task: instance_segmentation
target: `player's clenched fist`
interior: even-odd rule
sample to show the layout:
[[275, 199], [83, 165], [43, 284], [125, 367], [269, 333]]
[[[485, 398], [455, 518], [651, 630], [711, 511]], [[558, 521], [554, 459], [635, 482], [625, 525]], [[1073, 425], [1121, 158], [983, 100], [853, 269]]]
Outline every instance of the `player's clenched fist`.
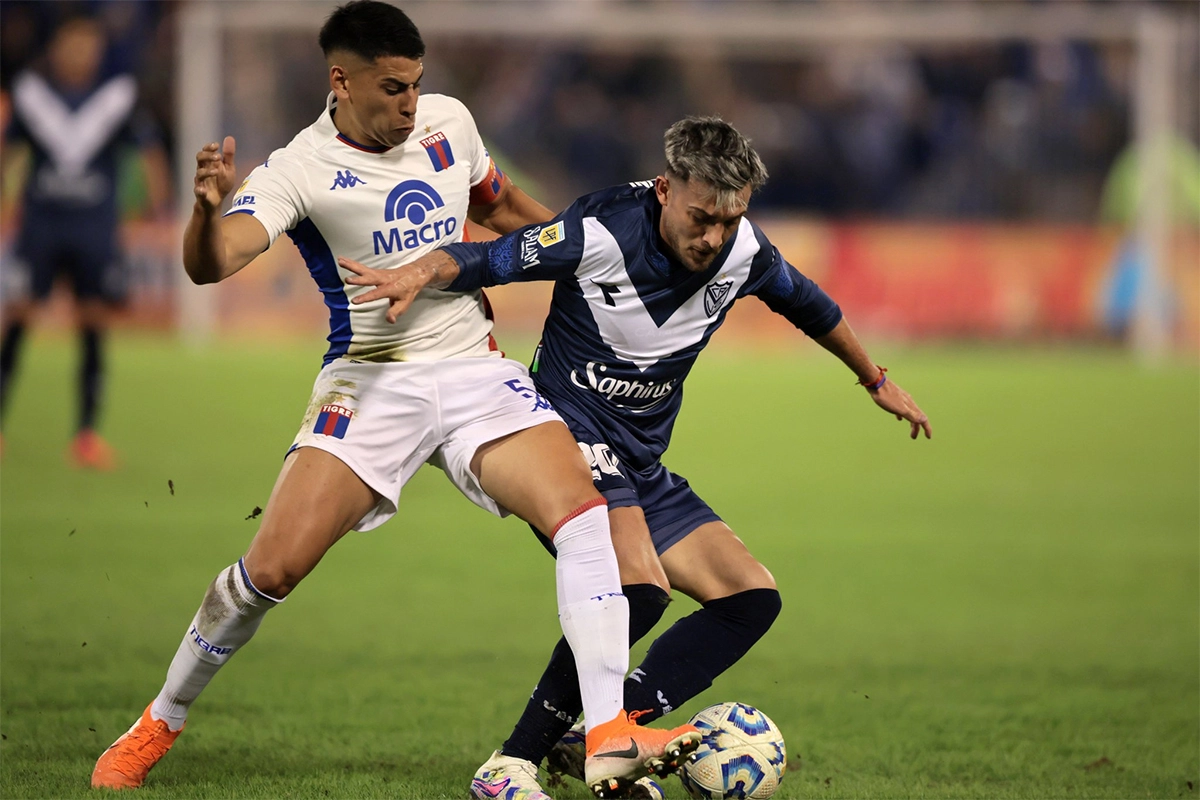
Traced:
[[235, 138], [227, 135], [220, 146], [214, 142], [205, 145], [197, 154], [197, 166], [194, 181], [194, 193], [199, 203], [208, 210], [217, 209], [233, 188], [236, 178], [236, 169], [234, 161], [236, 146]]

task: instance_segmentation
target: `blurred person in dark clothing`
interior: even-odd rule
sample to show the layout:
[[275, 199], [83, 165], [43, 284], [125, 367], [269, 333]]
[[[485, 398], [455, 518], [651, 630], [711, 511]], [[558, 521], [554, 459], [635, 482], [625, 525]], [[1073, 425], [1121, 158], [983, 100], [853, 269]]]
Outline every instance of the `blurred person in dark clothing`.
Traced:
[[[13, 78], [11, 90], [11, 115], [5, 134], [6, 143], [27, 142], [31, 161], [20, 210], [20, 222], [12, 258], [6, 260], [3, 278], [2, 340], [0, 344], [0, 416], [7, 410], [11, 386], [25, 333], [37, 306], [47, 299], [59, 274], [68, 277], [72, 286], [82, 354], [78, 384], [79, 418], [69, 457], [80, 468], [107, 469], [115, 465], [112, 450], [95, 431], [104, 373], [103, 340], [112, 308], [124, 300], [126, 289], [118, 245], [119, 214], [117, 192], [119, 162], [123, 146], [136, 145], [142, 153], [152, 206], [157, 210], [165, 208], [169, 190], [166, 156], [147, 124], [139, 123], [136, 80], [129, 74], [104, 75], [101, 70], [107, 44], [104, 30], [92, 19], [80, 17], [67, 20], [52, 35], [42, 68], [29, 68]], [[13, 149], [5, 146], [5, 161]]]

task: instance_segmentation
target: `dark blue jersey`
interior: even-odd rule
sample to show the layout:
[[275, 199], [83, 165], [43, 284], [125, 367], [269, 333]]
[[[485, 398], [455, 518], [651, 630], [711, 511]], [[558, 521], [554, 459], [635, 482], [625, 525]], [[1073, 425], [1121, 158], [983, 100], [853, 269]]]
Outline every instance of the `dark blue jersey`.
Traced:
[[137, 143], [133, 122], [137, 96], [136, 82], [130, 75], [120, 75], [101, 82], [86, 91], [64, 91], [34, 71], [25, 71], [13, 83], [11, 128], [6, 138], [28, 140], [32, 148], [31, 172], [26, 187], [23, 214], [26, 218], [45, 218], [62, 223], [83, 224], [93, 220], [101, 227], [110, 226], [118, 220], [116, 203], [118, 152], [121, 145]]
[[786, 262], [760, 229], [744, 218], [708, 269], [701, 273], [690, 272], [669, 255], [657, 232], [661, 208], [650, 181], [607, 189], [582, 197], [551, 222], [524, 228], [490, 242], [452, 244], [443, 249], [459, 263], [461, 274], [448, 289], [462, 291], [517, 281], [554, 280], [556, 284], [535, 369], [537, 387], [564, 416], [585, 419], [611, 438], [608, 443], [627, 464], [643, 470], [661, 459], [682, 401], [682, 384], [698, 356], [736, 299], [753, 294], [810, 336], [819, 337], [831, 331], [841, 319], [840, 309], [819, 287]]

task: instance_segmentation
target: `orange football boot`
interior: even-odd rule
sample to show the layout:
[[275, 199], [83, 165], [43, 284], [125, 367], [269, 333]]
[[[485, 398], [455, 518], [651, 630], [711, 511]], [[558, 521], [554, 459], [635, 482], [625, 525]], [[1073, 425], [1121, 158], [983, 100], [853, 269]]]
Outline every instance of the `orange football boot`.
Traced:
[[91, 787], [96, 788], [123, 789], [140, 787], [151, 769], [170, 748], [181, 731], [171, 731], [165, 721], [151, 719], [151, 706], [147, 706], [140, 719], [105, 751], [98, 760], [91, 777]]
[[677, 770], [697, 748], [701, 742], [701, 733], [690, 724], [667, 730], [639, 726], [633, 721], [646, 712], [633, 712], [629, 714], [622, 710], [614, 719], [593, 728], [586, 736], [586, 753], [584, 769], [587, 784], [599, 798], [623, 797], [639, 779], [649, 774], [665, 776]]
[[73, 439], [69, 453], [72, 464], [77, 468], [104, 471], [112, 470], [116, 465], [115, 455], [112, 449], [104, 439], [92, 429], [82, 429]]

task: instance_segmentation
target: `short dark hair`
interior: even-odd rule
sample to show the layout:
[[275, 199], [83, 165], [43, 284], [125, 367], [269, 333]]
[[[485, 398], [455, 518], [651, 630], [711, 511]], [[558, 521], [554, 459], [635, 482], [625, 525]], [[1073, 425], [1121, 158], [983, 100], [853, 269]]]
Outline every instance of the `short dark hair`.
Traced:
[[320, 32], [319, 45], [327, 57], [335, 51], [348, 51], [370, 62], [382, 57], [395, 56], [420, 60], [425, 54], [425, 45], [416, 26], [402, 10], [390, 4], [376, 0], [354, 0], [335, 9], [329, 16]]

